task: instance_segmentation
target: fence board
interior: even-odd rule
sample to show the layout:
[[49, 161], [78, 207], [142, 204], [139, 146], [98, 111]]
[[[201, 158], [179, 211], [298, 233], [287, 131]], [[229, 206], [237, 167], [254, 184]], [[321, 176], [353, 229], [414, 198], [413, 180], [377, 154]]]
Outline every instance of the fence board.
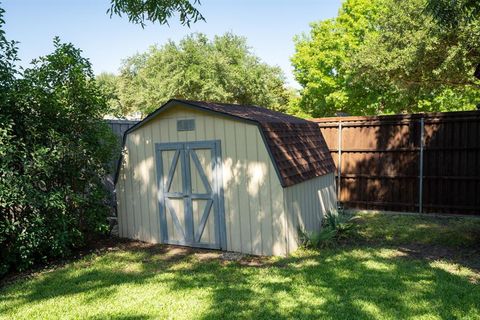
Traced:
[[[104, 183], [106, 187], [109, 192], [110, 196], [109, 202], [113, 210], [112, 215], [116, 215], [116, 204], [114, 191], [115, 187], [114, 182], [114, 178], [116, 173], [118, 160], [121, 154], [121, 150], [118, 148], [119, 154], [115, 155], [115, 159], [110, 164], [112, 171], [110, 174], [105, 177]], [[106, 124], [111, 128], [117, 139], [118, 145], [121, 146], [124, 132], [134, 125], [139, 122], [136, 120], [118, 120], [106, 119]]]
[[[480, 214], [480, 111], [362, 117], [338, 117], [313, 119], [319, 126], [329, 147], [336, 165], [338, 169], [338, 153], [339, 123], [342, 129], [341, 158], [341, 180], [338, 198], [344, 206], [353, 208], [401, 211], [416, 211], [438, 213]], [[421, 118], [424, 122], [423, 175], [420, 178], [421, 134]], [[423, 199], [420, 208], [420, 193]]]

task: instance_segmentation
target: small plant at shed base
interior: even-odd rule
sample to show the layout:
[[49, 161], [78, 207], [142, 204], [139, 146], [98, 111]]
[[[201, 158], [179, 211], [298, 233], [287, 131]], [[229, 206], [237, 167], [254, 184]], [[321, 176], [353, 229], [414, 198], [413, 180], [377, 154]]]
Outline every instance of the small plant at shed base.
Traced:
[[334, 245], [335, 243], [336, 230], [324, 227], [320, 232], [310, 232], [303, 230], [299, 230], [301, 246], [307, 248], [317, 248], [330, 247]]
[[354, 217], [343, 212], [339, 213], [338, 211], [329, 211], [326, 215], [324, 221], [324, 226], [332, 229], [337, 231], [336, 238], [339, 239], [343, 239], [347, 238], [350, 232], [354, 226], [353, 221]]
[[321, 229], [319, 232], [309, 232], [299, 228], [299, 238], [302, 246], [308, 248], [321, 248], [334, 246], [338, 241], [347, 238], [350, 231], [353, 228], [352, 217], [343, 213], [339, 213], [337, 210], [332, 210], [327, 212], [323, 221]]

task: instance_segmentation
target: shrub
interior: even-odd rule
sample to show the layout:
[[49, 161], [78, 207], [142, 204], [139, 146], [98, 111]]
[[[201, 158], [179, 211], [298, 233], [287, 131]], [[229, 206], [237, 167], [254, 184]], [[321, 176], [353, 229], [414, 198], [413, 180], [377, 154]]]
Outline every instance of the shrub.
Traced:
[[0, 8], [0, 249], [0, 276], [12, 270], [23, 270], [51, 258], [67, 256], [73, 248], [81, 246], [89, 235], [107, 230], [106, 218], [108, 211], [105, 201], [106, 193], [102, 181], [108, 169], [106, 164], [110, 163], [116, 143], [113, 135], [102, 119], [107, 109], [107, 105], [95, 82], [90, 63], [81, 56], [81, 51], [70, 44], [62, 44], [57, 37], [54, 41], [55, 52], [33, 61], [32, 66], [21, 72], [15, 68], [16, 52], [15, 42], [7, 41], [2, 30], [3, 22], [2, 18], [3, 12]]
[[352, 217], [334, 210], [330, 210], [325, 216], [321, 228], [320, 232], [308, 232], [304, 230], [299, 230], [299, 237], [302, 246], [309, 248], [318, 248], [332, 246], [336, 244], [338, 240], [344, 239], [348, 237], [349, 231], [353, 228]]

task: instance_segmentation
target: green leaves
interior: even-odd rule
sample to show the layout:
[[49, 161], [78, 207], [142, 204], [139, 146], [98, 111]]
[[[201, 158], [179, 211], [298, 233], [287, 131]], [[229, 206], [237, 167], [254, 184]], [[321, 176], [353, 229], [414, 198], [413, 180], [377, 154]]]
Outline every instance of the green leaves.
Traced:
[[306, 112], [315, 117], [333, 115], [337, 112], [373, 113], [365, 105], [365, 100], [370, 100], [363, 85], [357, 85], [351, 81], [352, 70], [349, 63], [363, 41], [366, 34], [374, 29], [374, 23], [381, 8], [381, 1], [375, 1], [354, 0], [356, 1], [345, 1], [336, 19], [330, 19], [312, 24], [310, 35], [305, 35], [295, 38], [296, 53], [292, 58], [292, 62], [296, 79], [303, 87], [300, 105]]
[[392, 1], [388, 1], [385, 13], [378, 21], [378, 31], [366, 37], [364, 46], [358, 52], [352, 63], [361, 70], [355, 77], [357, 81], [361, 82], [366, 80], [373, 86], [384, 87], [386, 92], [393, 94], [394, 99], [385, 107], [385, 112], [417, 112], [463, 110], [473, 109], [480, 93], [480, 84], [473, 76], [474, 67], [480, 58], [480, 44], [479, 22], [463, 25], [454, 31], [450, 31], [440, 27], [433, 21], [424, 15], [423, 0], [410, 0], [399, 3]]
[[249, 104], [255, 104], [283, 111], [287, 107], [290, 94], [285, 87], [283, 74], [280, 68], [270, 66], [264, 63], [250, 51], [245, 38], [227, 33], [210, 40], [203, 34], [194, 34], [185, 38], [178, 43], [171, 41], [161, 47], [153, 46], [147, 52], [133, 56], [125, 60], [119, 77], [115, 78], [110, 75], [102, 75], [98, 77], [105, 91], [109, 94], [111, 106], [119, 109], [118, 113], [126, 115], [133, 112], [139, 111], [144, 114], [150, 113], [171, 98], [214, 101], [230, 103]]
[[480, 98], [480, 82], [473, 77], [474, 69], [480, 59], [480, 23], [478, 19], [462, 21], [455, 30], [444, 28], [426, 15], [423, 0], [376, 0], [372, 1], [351, 0], [344, 2], [337, 18], [312, 24], [310, 35], [295, 38], [296, 52], [292, 59], [296, 78], [303, 87], [300, 107], [314, 117], [333, 115], [338, 112], [344, 112], [355, 115], [414, 112], [465, 110], [473, 109]]
[[142, 28], [145, 27], [147, 20], [153, 23], [168, 24], [169, 19], [175, 14], [178, 14], [181, 24], [189, 26], [192, 22], [196, 22], [200, 20], [205, 20], [204, 18], [195, 6], [196, 4], [200, 5], [200, 0], [194, 0], [193, 4], [188, 0], [111, 0], [111, 6], [107, 12], [111, 16], [114, 14], [120, 16], [124, 14], [128, 17], [129, 21], [136, 24], [140, 24]]
[[0, 36], [0, 71], [0, 98], [0, 248], [0, 276], [11, 270], [23, 270], [38, 262], [55, 257], [68, 255], [72, 248], [82, 245], [86, 235], [105, 230], [107, 225], [106, 217], [109, 209], [104, 202], [106, 195], [102, 181], [107, 171], [107, 164], [111, 161], [116, 142], [115, 138], [103, 120], [103, 115], [109, 111], [106, 100], [95, 81], [89, 61], [81, 56], [81, 51], [70, 44], [61, 43], [58, 37], [54, 39], [55, 51], [51, 54], [38, 58], [21, 74], [7, 58], [16, 51]]
[[476, 0], [427, 0], [427, 4], [425, 10], [425, 12], [431, 15], [444, 26], [451, 28], [455, 28], [464, 22], [471, 22], [478, 18], [480, 14], [480, 3]]
[[331, 210], [326, 213], [320, 231], [307, 232], [299, 229], [299, 236], [302, 246], [309, 248], [323, 248], [333, 246], [340, 240], [347, 239], [354, 226], [352, 222], [354, 217], [341, 213], [341, 214], [337, 211]]

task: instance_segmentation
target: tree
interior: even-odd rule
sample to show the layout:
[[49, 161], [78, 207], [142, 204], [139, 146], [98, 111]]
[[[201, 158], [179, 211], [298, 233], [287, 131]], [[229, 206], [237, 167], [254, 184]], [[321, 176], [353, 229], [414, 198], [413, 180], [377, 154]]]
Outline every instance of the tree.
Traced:
[[375, 113], [374, 104], [378, 95], [375, 88], [365, 89], [362, 84], [352, 83], [352, 70], [349, 63], [364, 41], [365, 36], [375, 28], [379, 13], [383, 7], [382, 1], [376, 0], [352, 0], [344, 2], [337, 18], [329, 19], [311, 24], [310, 34], [298, 36], [294, 39], [296, 51], [292, 59], [296, 80], [302, 85], [301, 98], [298, 106], [313, 117], [332, 115], [339, 111], [347, 112], [355, 114], [364, 114]]
[[13, 43], [6, 40], [4, 32], [0, 31], [0, 138], [0, 248], [0, 276], [11, 270], [23, 270], [35, 263], [56, 257], [68, 256], [72, 249], [82, 245], [86, 237], [94, 233], [106, 231], [108, 226], [106, 219], [109, 209], [105, 202], [107, 194], [102, 180], [108, 170], [108, 165], [111, 161], [116, 140], [111, 131], [102, 119], [108, 108], [105, 99], [97, 85], [90, 64], [73, 45], [61, 43], [58, 38], [54, 40], [55, 49], [53, 53], [35, 60], [30, 67], [21, 72], [15, 69], [16, 49]]
[[349, 64], [356, 70], [354, 78], [356, 82], [379, 88], [394, 95], [380, 112], [418, 112], [464, 110], [473, 109], [480, 96], [480, 83], [473, 76], [476, 64], [480, 59], [480, 20], [464, 23], [453, 29], [445, 29], [424, 15], [424, 0], [390, 1], [386, 2], [386, 9], [378, 21], [378, 26], [375, 31], [368, 34], [361, 48]]
[[459, 110], [472, 109], [479, 96], [478, 82], [472, 77], [474, 65], [479, 56], [479, 21], [464, 23], [454, 30], [447, 30], [425, 15], [423, 0], [379, 0], [375, 1], [347, 0], [343, 5], [337, 18], [314, 24], [309, 37], [300, 37], [296, 39], [296, 53], [292, 59], [297, 79], [303, 87], [300, 107], [314, 116], [331, 115], [338, 111], [359, 115], [365, 114]]
[[200, 20], [205, 20], [204, 18], [195, 6], [196, 4], [200, 4], [200, 0], [194, 0], [193, 4], [188, 0], [111, 0], [111, 5], [108, 11], [112, 17], [113, 13], [121, 17], [123, 13], [128, 17], [129, 21], [144, 27], [147, 21], [150, 21], [154, 23], [167, 24], [169, 19], [175, 14], [178, 14], [180, 22], [184, 25], [190, 26], [190, 22], [196, 22]]
[[177, 44], [171, 41], [161, 47], [153, 46], [148, 52], [135, 55], [125, 60], [122, 67], [117, 82], [118, 99], [115, 103], [121, 107], [124, 114], [139, 111], [145, 114], [154, 110], [171, 98], [213, 101], [244, 104], [255, 104], [278, 110], [285, 110], [288, 105], [288, 100], [291, 95], [285, 87], [284, 78], [280, 68], [270, 66], [264, 63], [250, 51], [244, 38], [228, 33], [222, 36], [216, 36], [212, 41], [202, 34], [194, 34], [183, 39]]
[[113, 116], [120, 117], [124, 114], [128, 113], [124, 109], [120, 103], [120, 99], [119, 98], [120, 94], [118, 89], [119, 85], [119, 78], [112, 73], [104, 72], [96, 76], [96, 81], [103, 94], [107, 100], [108, 105], [109, 109], [108, 113]]
[[[432, 15], [438, 23], [451, 29], [458, 28], [462, 23], [478, 20], [480, 16], [480, 1], [476, 0], [427, 0], [426, 12]], [[480, 79], [480, 62], [479, 60], [474, 73], [474, 76], [478, 79]]]

